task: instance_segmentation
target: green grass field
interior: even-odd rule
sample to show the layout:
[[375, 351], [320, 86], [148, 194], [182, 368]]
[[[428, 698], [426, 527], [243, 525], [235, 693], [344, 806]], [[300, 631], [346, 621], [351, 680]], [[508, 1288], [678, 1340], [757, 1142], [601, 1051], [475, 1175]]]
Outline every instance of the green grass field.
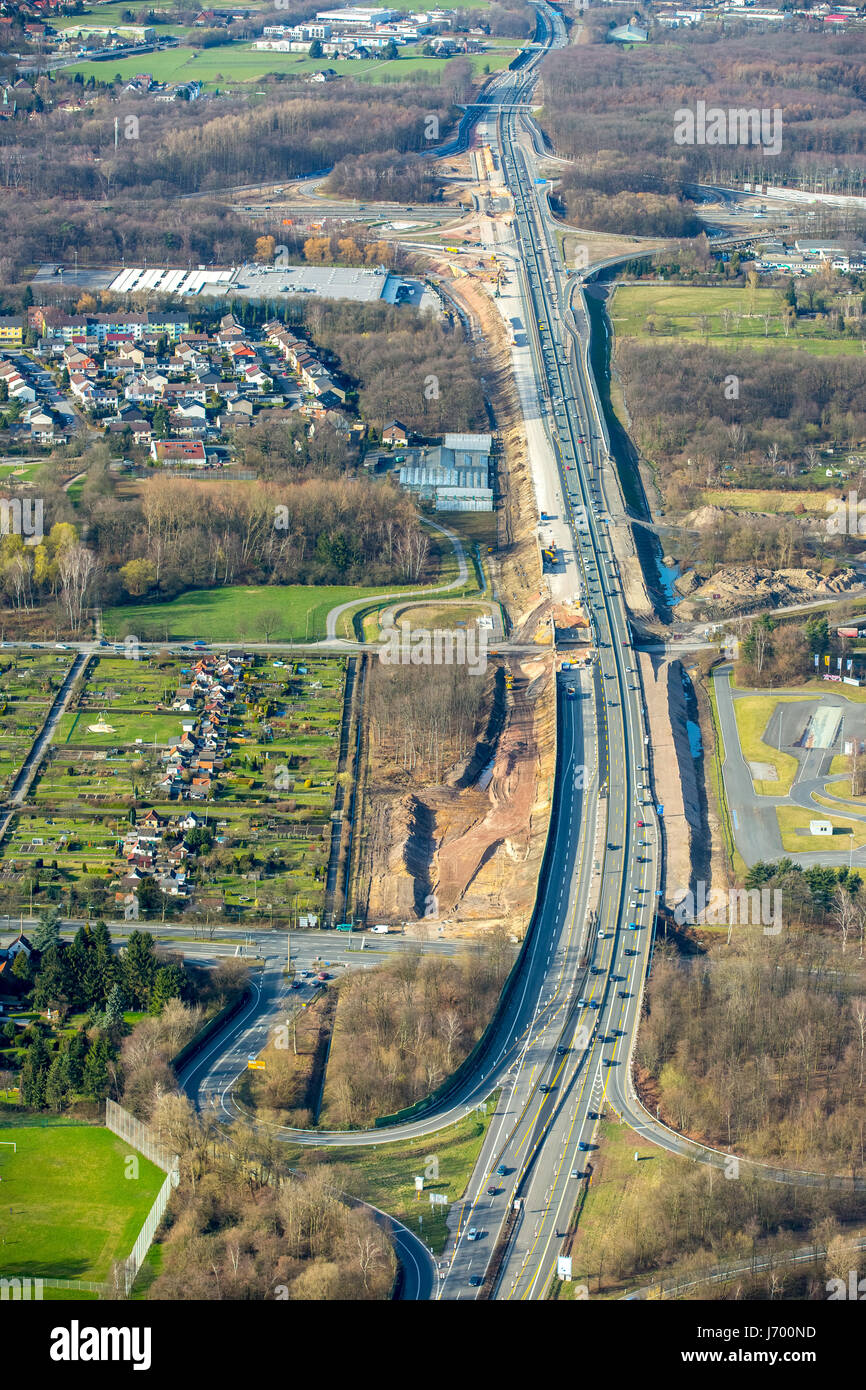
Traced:
[[754, 789], [757, 795], [786, 796], [789, 792], [798, 768], [798, 761], [794, 756], [780, 751], [763, 741], [762, 736], [766, 730], [780, 701], [789, 701], [801, 698], [796, 696], [780, 697], [774, 696], [750, 696], [734, 699], [734, 710], [742, 754], [747, 762], [772, 764], [778, 773], [777, 780], [765, 780], [753, 779]]
[[[798, 853], [823, 851], [845, 854], [852, 848], [859, 849], [866, 841], [866, 823], [822, 814], [818, 808], [811, 812], [799, 807], [775, 807], [783, 848], [786, 853]], [[830, 822], [834, 832], [832, 836], [814, 836], [809, 833], [809, 822], [814, 819], [825, 819]], [[813, 798], [819, 805], [834, 808], [835, 804], [817, 795]]]
[[[107, 638], [131, 633], [144, 640], [188, 640], [200, 638], [207, 641], [236, 643], [264, 641], [263, 615], [278, 612], [281, 620], [271, 628], [269, 641], [317, 640], [325, 636], [327, 615], [333, 607], [350, 602], [362, 604], [365, 599], [383, 593], [424, 595], [425, 585], [383, 585], [375, 587], [331, 586], [233, 586], [222, 589], [191, 591], [167, 603], [107, 609], [102, 620]], [[456, 563], [450, 550], [443, 557], [443, 572], [432, 588], [448, 583], [456, 573]], [[350, 613], [341, 621], [339, 636], [353, 636]], [[458, 598], [467, 591], [454, 589], [448, 596]], [[470, 589], [476, 589], [474, 573], [470, 567]]]
[[[303, 54], [258, 50], [245, 43], [234, 44], [205, 49], [186, 46], [124, 58], [100, 60], [83, 60], [64, 69], [67, 74], [81, 73], [85, 78], [92, 76], [99, 82], [111, 82], [117, 73], [127, 80], [139, 72], [148, 72], [159, 82], [199, 81], [211, 88], [258, 80], [270, 74], [284, 74], [301, 77], [327, 66], [343, 77], [375, 82], [440, 81], [451, 60], [416, 56], [396, 59], [389, 62], [380, 60], [312, 59]], [[486, 63], [492, 72], [507, 66], [514, 50], [472, 55], [473, 71], [482, 74]]]
[[0, 1126], [0, 1140], [16, 1142], [17, 1152], [0, 1142], [0, 1274], [102, 1281], [108, 1277], [113, 1260], [129, 1255], [140, 1228], [165, 1178], [161, 1170], [137, 1154], [138, 1178], [125, 1177], [130, 1146], [105, 1129], [87, 1126], [13, 1127]]
[[103, 617], [106, 636], [115, 636], [127, 630], [143, 637], [149, 631], [162, 638], [236, 642], [265, 640], [260, 618], [263, 613], [278, 609], [282, 619], [271, 633], [271, 640], [293, 640], [316, 639], [324, 636], [327, 613], [335, 606], [355, 599], [359, 601], [376, 593], [377, 589], [343, 586], [234, 586], [216, 590], [192, 591], [168, 603], [109, 609]]
[[[767, 288], [711, 287], [696, 288], [665, 285], [630, 285], [617, 287], [611, 306], [611, 319], [617, 335], [645, 341], [666, 341], [705, 342], [714, 347], [736, 349], [745, 346], [759, 350], [805, 350], [817, 355], [862, 355], [860, 341], [833, 336], [823, 319], [815, 321], [801, 318], [786, 337], [782, 325], [783, 303], [779, 291]], [[735, 330], [731, 319], [726, 326], [723, 317], [724, 310], [741, 316]], [[768, 330], [761, 316], [762, 312], [772, 315]], [[655, 332], [648, 331], [648, 318], [655, 322]], [[702, 315], [709, 321], [706, 327], [701, 323]]]

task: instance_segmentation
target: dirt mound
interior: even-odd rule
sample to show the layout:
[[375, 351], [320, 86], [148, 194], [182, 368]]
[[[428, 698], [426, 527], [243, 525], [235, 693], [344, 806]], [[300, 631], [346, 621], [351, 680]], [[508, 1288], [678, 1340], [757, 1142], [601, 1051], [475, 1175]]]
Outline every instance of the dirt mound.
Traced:
[[774, 570], [743, 566], [722, 569], [694, 590], [677, 608], [677, 619], [733, 616], [762, 608], [783, 607], [841, 595], [863, 587], [851, 571], [841, 571], [829, 578], [812, 569], [798, 568]]
[[674, 587], [682, 596], [689, 596], [702, 586], [706, 581], [704, 577], [694, 570], [689, 570], [674, 581]]
[[506, 696], [503, 678], [473, 757], [446, 773], [438, 784], [424, 783], [393, 797], [380, 786], [370, 795], [367, 851], [372, 855], [367, 902], [367, 919], [406, 923], [407, 934], [461, 934], [483, 932], [503, 922], [514, 935], [522, 937], [533, 906], [549, 816], [555, 754], [555, 710], [552, 656], [509, 662], [514, 681]]

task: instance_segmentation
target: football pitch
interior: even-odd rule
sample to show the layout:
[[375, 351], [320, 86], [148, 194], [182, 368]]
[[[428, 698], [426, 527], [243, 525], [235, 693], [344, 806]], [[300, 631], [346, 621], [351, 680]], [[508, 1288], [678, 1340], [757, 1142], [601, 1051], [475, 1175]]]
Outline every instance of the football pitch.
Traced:
[[82, 1125], [9, 1127], [0, 1125], [0, 1276], [20, 1276], [66, 1278], [98, 1282], [108, 1279], [113, 1261], [128, 1256], [146, 1216], [165, 1178], [164, 1172], [106, 1129]]

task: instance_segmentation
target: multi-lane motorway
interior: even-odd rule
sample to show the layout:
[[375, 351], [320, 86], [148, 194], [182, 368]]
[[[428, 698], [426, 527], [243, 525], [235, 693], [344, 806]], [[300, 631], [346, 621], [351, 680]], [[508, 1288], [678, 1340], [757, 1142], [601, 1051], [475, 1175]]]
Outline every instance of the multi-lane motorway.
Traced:
[[[486, 1296], [517, 1300], [543, 1297], [556, 1270], [556, 1259], [582, 1184], [590, 1179], [597, 1118], [606, 1099], [618, 1099], [625, 1086], [651, 944], [660, 863], [658, 827], [647, 780], [647, 726], [627, 616], [610, 540], [600, 519], [606, 510], [600, 482], [607, 438], [588, 364], [588, 323], [580, 292], [563, 267], [545, 196], [538, 193], [530, 156], [533, 142], [521, 138], [527, 122], [520, 109], [535, 81], [534, 61], [498, 83], [497, 139], [505, 182], [513, 197], [527, 321], [534, 341], [540, 395], [552, 431], [560, 483], [585, 600], [590, 608], [598, 656], [592, 679], [583, 681], [579, 701], [564, 699], [563, 711], [578, 708], [585, 731], [582, 780], [591, 795], [570, 783], [560, 747], [558, 821], [580, 815], [579, 852], [572, 866], [563, 862], [554, 844], [544, 897], [555, 898], [557, 886], [571, 878], [577, 923], [562, 919], [551, 926], [551, 973], [543, 988], [552, 995], [551, 1015], [538, 1019], [503, 1096], [472, 1184], [441, 1292], [444, 1297]], [[552, 46], [566, 41], [561, 17], [545, 5], [539, 7]], [[495, 1238], [501, 1232], [508, 1242], [490, 1265]], [[566, 743], [568, 717], [560, 719]], [[561, 953], [558, 975], [552, 951]], [[594, 750], [589, 729], [599, 731]], [[528, 1071], [529, 1096], [522, 1097]]]
[[[515, 978], [475, 1060], [427, 1113], [387, 1130], [348, 1134], [283, 1130], [284, 1138], [317, 1145], [376, 1144], [439, 1131], [498, 1089], [500, 1100], [439, 1276], [439, 1297], [537, 1298], [545, 1295], [581, 1184], [591, 1172], [596, 1118], [605, 1099], [624, 1091], [650, 949], [660, 861], [657, 823], [645, 777], [647, 735], [641, 692], [613, 552], [601, 522], [600, 464], [606, 445], [604, 426], [586, 360], [588, 326], [580, 295], [562, 265], [546, 204], [540, 202], [520, 133], [539, 55], [532, 52], [524, 67], [496, 78], [486, 91], [507, 186], [513, 197], [526, 312], [535, 342], [539, 393], [556, 446], [559, 492], [564, 497], [582, 591], [590, 608], [597, 648], [595, 665], [558, 677], [558, 759], [553, 814], [538, 903]], [[237, 1115], [231, 1085], [256, 1037], [242, 1027], [186, 1078], [193, 1093], [209, 1095], [227, 1117]], [[261, 1028], [284, 1003], [277, 978], [263, 982], [255, 1026]], [[538, 7], [548, 46], [566, 41], [561, 17], [544, 3]]]

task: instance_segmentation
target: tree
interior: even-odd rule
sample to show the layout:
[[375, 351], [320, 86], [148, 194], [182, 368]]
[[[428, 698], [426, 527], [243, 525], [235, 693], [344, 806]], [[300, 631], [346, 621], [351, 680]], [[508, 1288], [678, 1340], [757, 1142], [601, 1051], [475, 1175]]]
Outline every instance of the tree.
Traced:
[[159, 1014], [168, 1000], [181, 997], [184, 990], [186, 981], [182, 967], [176, 964], [170, 964], [157, 969], [150, 1001], [150, 1012], [155, 1015]]
[[857, 910], [850, 894], [846, 888], [839, 886], [833, 895], [832, 904], [832, 916], [839, 929], [842, 940], [842, 953], [846, 951], [848, 937], [857, 917]]
[[258, 625], [264, 636], [266, 642], [269, 642], [273, 633], [278, 629], [283, 619], [283, 613], [278, 607], [270, 607], [261, 611], [258, 616]]
[[125, 1006], [125, 997], [119, 984], [115, 984], [112, 988], [105, 1003], [104, 1018], [106, 1029], [118, 1029], [123, 1025]]
[[805, 624], [805, 634], [810, 652], [814, 654], [822, 654], [829, 648], [829, 626], [827, 617], [822, 615], [808, 618]]
[[317, 38], [311, 42], [308, 52], [308, 56], [312, 59], [317, 60], [321, 58], [323, 53], [323, 49], [320, 40]]
[[269, 263], [273, 261], [275, 255], [276, 245], [275, 237], [272, 235], [262, 235], [256, 239], [254, 252], [255, 260], [261, 263]]
[[15, 956], [12, 967], [12, 973], [15, 979], [24, 985], [29, 986], [32, 977], [30, 964], [25, 951], [19, 951]]
[[84, 1068], [89, 1048], [89, 1042], [86, 1032], [82, 1029], [78, 1029], [69, 1040], [67, 1046], [67, 1070], [70, 1088], [78, 1091], [83, 1085]]
[[43, 954], [53, 945], [60, 944], [60, 928], [61, 914], [58, 908], [47, 908], [40, 911], [38, 924], [34, 932], [33, 943], [36, 950]]
[[40, 1009], [58, 1006], [68, 1002], [74, 991], [66, 961], [67, 951], [59, 944], [49, 948], [42, 958], [34, 992], [34, 1005]]
[[68, 1098], [70, 1090], [68, 1068], [68, 1058], [66, 1053], [60, 1052], [53, 1059], [47, 1073], [45, 1085], [45, 1102], [52, 1108], [59, 1111]]
[[154, 939], [149, 933], [136, 930], [131, 933], [123, 955], [122, 978], [131, 1007], [135, 1009], [147, 1009], [157, 969], [154, 953]]
[[35, 1108], [41, 1108], [45, 1102], [46, 1081], [51, 1059], [43, 1035], [39, 1033], [30, 1046], [21, 1071], [20, 1092], [24, 1103]]
[[145, 558], [137, 558], [128, 562], [120, 568], [119, 573], [121, 581], [129, 594], [137, 597], [146, 594], [154, 585], [156, 578], [156, 568], [152, 562]]
[[108, 1091], [110, 1082], [109, 1064], [112, 1059], [110, 1046], [106, 1037], [100, 1035], [90, 1049], [84, 1066], [83, 1081], [83, 1092], [94, 1101], [104, 1099]]

